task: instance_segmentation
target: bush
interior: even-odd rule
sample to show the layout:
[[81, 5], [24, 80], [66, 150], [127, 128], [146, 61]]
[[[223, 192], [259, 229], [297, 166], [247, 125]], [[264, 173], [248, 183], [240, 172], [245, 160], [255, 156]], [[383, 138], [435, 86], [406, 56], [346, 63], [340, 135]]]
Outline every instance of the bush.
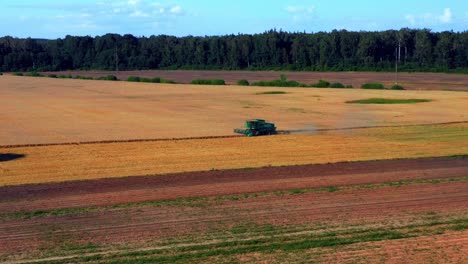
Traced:
[[69, 79], [73, 78], [72, 75], [59, 75], [58, 78], [62, 78], [65, 79], [69, 78]]
[[77, 75], [76, 77], [75, 75], [75, 79], [90, 80], [94, 79], [91, 77], [89, 77]]
[[346, 85], [346, 88], [353, 88], [353, 85]]
[[191, 84], [200, 85], [225, 85], [225, 81], [221, 79], [196, 79], [191, 81]]
[[322, 88], [326, 88], [330, 87], [330, 83], [327, 81], [323, 80], [319, 80], [318, 83], [312, 84], [311, 83], [311, 87]]
[[380, 83], [366, 83], [361, 86], [362, 89], [385, 89], [384, 85]]
[[261, 81], [250, 84], [253, 86], [259, 86], [278, 87], [307, 87], [307, 85], [296, 81], [288, 81], [285, 75], [283, 73], [280, 77], [280, 79], [271, 81]]
[[243, 79], [241, 81], [240, 79], [237, 83], [237, 85], [242, 86], [249, 86], [250, 84], [247, 80]]
[[[112, 75], [108, 75], [106, 76], [102, 76], [97, 78], [97, 80], [103, 80], [114, 81], [118, 81], [118, 78], [116, 76]], [[93, 78], [89, 78], [85, 77], [84, 79], [91, 79]]]
[[132, 82], [140, 82], [141, 80], [141, 78], [137, 76], [129, 76], [127, 79], [127, 81]]
[[16, 72], [11, 75], [15, 76], [24, 76], [23, 73], [19, 72]]
[[0, 72], [0, 76], [4, 75], [2, 74], [4, 73]]
[[398, 85], [394, 85], [389, 89], [394, 90], [404, 90], [406, 89], [402, 86]]
[[330, 84], [330, 86], [328, 87], [333, 88], [345, 88], [345, 87], [342, 83], [338, 82], [334, 83]]
[[51, 78], [57, 78], [57, 75], [55, 74], [49, 74], [48, 77]]
[[152, 83], [152, 79], [143, 77], [141, 79], [140, 77], [140, 82], [151, 83]]
[[174, 81], [163, 78], [160, 78], [160, 83], [169, 84], [176, 84], [176, 82]]
[[29, 72], [25, 74], [24, 75], [24, 76], [33, 77], [42, 77], [44, 76], [39, 73], [34, 71], [33, 72]]
[[160, 83], [171, 84], [175, 84], [175, 82], [171, 80], [166, 79], [159, 77], [150, 78], [135, 76], [129, 76], [127, 79], [127, 81], [131, 82], [135, 82], [154, 83]]

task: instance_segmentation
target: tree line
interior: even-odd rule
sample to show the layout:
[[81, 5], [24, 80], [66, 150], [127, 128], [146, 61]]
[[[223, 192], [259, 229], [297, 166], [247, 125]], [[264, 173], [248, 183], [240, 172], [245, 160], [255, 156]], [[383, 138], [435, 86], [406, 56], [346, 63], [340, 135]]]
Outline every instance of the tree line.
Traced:
[[22, 39], [8, 36], [0, 38], [0, 71], [51, 71], [74, 70], [123, 70], [172, 69], [281, 70], [336, 71], [392, 71], [395, 66], [395, 60], [399, 60], [399, 69], [403, 71], [413, 71], [468, 72], [468, 31], [460, 32], [447, 31], [441, 32], [433, 32], [427, 29], [406, 29], [376, 32], [354, 32], [345, 30], [313, 33], [288, 32], [272, 30], [259, 34], [250, 35], [246, 34], [198, 37], [194, 36], [179, 37], [164, 35], [145, 37], [137, 37], [130, 35], [107, 34], [102, 36], [90, 37], [67, 36], [62, 39], [47, 40], [26, 38]]

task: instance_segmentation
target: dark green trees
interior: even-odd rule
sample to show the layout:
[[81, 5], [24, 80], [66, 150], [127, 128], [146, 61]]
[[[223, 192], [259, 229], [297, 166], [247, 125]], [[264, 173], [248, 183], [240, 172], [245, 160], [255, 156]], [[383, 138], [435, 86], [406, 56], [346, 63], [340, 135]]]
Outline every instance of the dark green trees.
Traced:
[[137, 38], [131, 35], [108, 34], [95, 37], [81, 37], [67, 36], [63, 39], [50, 40], [20, 39], [9, 37], [0, 38], [0, 71], [49, 71], [87, 69], [117, 70], [163, 69], [225, 69], [278, 70], [347, 71], [393, 71], [396, 57], [395, 50], [399, 42], [401, 46], [399, 68], [403, 71], [468, 71], [468, 32], [432, 32], [426, 29], [418, 30], [405, 28], [398, 31], [392, 30], [377, 32], [352, 32], [344, 30], [339, 31], [311, 33], [290, 33], [282, 31], [271, 30], [261, 34], [248, 35], [244, 34], [234, 35], [198, 37], [193, 36], [177, 37], [164, 35]]

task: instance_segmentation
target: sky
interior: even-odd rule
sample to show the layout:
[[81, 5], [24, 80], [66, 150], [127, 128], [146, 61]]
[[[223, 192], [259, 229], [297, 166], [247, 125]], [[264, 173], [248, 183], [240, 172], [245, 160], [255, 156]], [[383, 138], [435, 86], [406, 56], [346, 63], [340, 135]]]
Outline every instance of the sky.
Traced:
[[0, 0], [0, 36], [43, 38], [51, 39], [62, 38], [67, 35], [80, 36], [96, 36], [108, 33], [129, 34], [137, 36], [165, 35], [186, 36], [222, 35], [243, 33], [248, 34], [261, 33], [267, 30], [274, 29], [292, 32], [313, 32], [345, 29], [352, 31], [376, 31], [405, 28], [427, 28], [433, 31], [468, 31], [468, 0], [397, 0], [389, 1], [367, 0], [308, 0], [237, 0], [233, 1], [207, 0], [80, 0], [55, 1], [51, 0]]

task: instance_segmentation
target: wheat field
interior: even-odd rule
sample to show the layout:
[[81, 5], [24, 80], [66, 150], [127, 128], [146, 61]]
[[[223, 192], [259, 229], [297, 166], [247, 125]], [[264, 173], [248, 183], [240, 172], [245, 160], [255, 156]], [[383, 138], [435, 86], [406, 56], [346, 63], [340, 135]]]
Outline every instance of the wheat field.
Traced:
[[7, 148], [0, 148], [0, 153], [13, 153], [26, 155], [22, 158], [0, 164], [0, 185], [11, 185], [130, 176], [163, 174], [180, 172], [231, 169], [239, 169], [255, 167], [327, 163], [345, 161], [355, 161], [457, 155], [464, 155], [468, 153], [468, 123], [459, 124], [388, 128], [377, 128], [337, 131], [298, 135], [283, 135], [249, 138], [245, 137], [231, 138], [195, 139], [189, 140], [92, 144]]
[[[467, 121], [467, 95], [463, 92], [437, 91], [394, 91], [351, 89], [285, 88], [259, 87], [174, 85], [121, 82], [1, 76], [0, 84], [0, 145], [77, 142], [88, 141], [167, 138], [232, 135], [232, 129], [243, 125], [244, 119], [261, 118], [273, 121], [283, 130], [332, 128], [362, 126], [397, 125]], [[434, 100], [427, 103], [400, 105], [360, 105], [346, 104], [345, 101], [372, 98], [372, 97], [406, 99], [416, 98]], [[266, 91], [283, 91], [287, 94], [258, 94]]]

